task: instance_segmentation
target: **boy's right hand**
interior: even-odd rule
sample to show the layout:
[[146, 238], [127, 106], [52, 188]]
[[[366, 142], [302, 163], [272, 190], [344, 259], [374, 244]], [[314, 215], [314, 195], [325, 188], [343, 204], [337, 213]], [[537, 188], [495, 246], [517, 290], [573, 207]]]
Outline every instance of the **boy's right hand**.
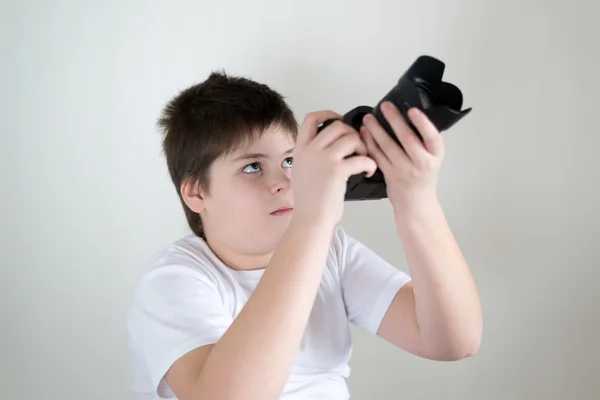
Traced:
[[[342, 119], [340, 115], [331, 111], [320, 111], [307, 114], [299, 130], [295, 148], [293, 153], [294, 159], [291, 175], [292, 187], [294, 198], [294, 217], [301, 221], [311, 221], [335, 224], [341, 219], [343, 212], [343, 206], [347, 180], [352, 175], [366, 172], [368, 177], [373, 175], [377, 168], [375, 161], [367, 156], [367, 148], [360, 135], [355, 129], [341, 121], [336, 121], [330, 124], [317, 134], [318, 126], [329, 119]], [[358, 154], [351, 157], [353, 153]]]

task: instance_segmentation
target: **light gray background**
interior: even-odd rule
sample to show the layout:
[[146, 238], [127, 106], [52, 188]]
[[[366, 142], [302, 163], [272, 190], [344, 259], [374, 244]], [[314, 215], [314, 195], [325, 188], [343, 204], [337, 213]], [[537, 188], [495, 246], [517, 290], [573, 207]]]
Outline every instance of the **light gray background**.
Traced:
[[[183, 215], [167, 174], [155, 122], [164, 103], [179, 90], [206, 77], [212, 69], [223, 68], [267, 83], [286, 95], [300, 119], [309, 111], [327, 108], [342, 113], [359, 104], [375, 104], [419, 54], [431, 54], [447, 62], [446, 80], [459, 84], [473, 113], [445, 134], [447, 153], [438, 191], [449, 220], [477, 279], [483, 303], [485, 330], [482, 348], [474, 358], [459, 363], [439, 363], [417, 359], [363, 332], [354, 330], [356, 345], [349, 384], [355, 399], [599, 399], [600, 212], [599, 111], [600, 29], [597, 24], [597, 1], [470, 0], [454, 1], [192, 1], [88, 2], [69, 0], [50, 2], [18, 1], [4, 2], [0, 8], [1, 152], [2, 167], [0, 312], [0, 386], [3, 399], [127, 399], [130, 374], [124, 332], [126, 311], [139, 272], [153, 252], [187, 232]], [[343, 226], [402, 269], [406, 269], [387, 201], [348, 204]]]

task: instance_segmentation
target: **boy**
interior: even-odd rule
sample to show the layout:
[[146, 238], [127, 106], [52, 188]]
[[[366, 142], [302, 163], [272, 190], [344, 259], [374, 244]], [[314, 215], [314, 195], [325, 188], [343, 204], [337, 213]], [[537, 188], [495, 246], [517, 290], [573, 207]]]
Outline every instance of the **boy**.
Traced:
[[[436, 179], [443, 155], [441, 136], [423, 115], [414, 109], [409, 115], [425, 140], [419, 141], [393, 106], [383, 109], [405, 150], [396, 144], [372, 117], [367, 116], [360, 132], [338, 121], [316, 134], [319, 123], [341, 116], [328, 110], [308, 114], [298, 129], [293, 113], [279, 94], [261, 83], [213, 72], [207, 80], [182, 92], [168, 104], [159, 123], [165, 135], [164, 148], [168, 167], [193, 234], [173, 243], [157, 255], [138, 285], [128, 323], [134, 366], [134, 391], [138, 399], [176, 398], [181, 400], [202, 399], [349, 399], [346, 380], [351, 349], [349, 323], [354, 324], [413, 354], [435, 360], [457, 360], [471, 355], [479, 348], [482, 327], [479, 299], [473, 280], [449, 229], [436, 196]], [[402, 273], [336, 225], [342, 216], [346, 178], [364, 171], [372, 175], [378, 166], [384, 172], [399, 236], [404, 246], [411, 276]]]

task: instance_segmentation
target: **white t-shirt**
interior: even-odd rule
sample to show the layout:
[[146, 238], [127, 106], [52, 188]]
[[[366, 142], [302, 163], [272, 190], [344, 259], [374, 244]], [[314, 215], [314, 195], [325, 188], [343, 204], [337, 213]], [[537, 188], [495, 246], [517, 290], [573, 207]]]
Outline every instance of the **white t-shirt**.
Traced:
[[[129, 341], [133, 355], [133, 390], [136, 400], [176, 399], [163, 377], [171, 365], [184, 354], [200, 346], [216, 343], [239, 313], [259, 281], [264, 270], [236, 271], [223, 264], [201, 238], [191, 235], [177, 241], [158, 254], [144, 273], [135, 294], [128, 320]], [[350, 399], [345, 379], [350, 373], [349, 363], [351, 352], [350, 322], [375, 334], [389, 305], [398, 291], [411, 277], [392, 266], [362, 243], [346, 234], [339, 226], [334, 233], [320, 287], [292, 370], [282, 396], [286, 400], [313, 399]]]

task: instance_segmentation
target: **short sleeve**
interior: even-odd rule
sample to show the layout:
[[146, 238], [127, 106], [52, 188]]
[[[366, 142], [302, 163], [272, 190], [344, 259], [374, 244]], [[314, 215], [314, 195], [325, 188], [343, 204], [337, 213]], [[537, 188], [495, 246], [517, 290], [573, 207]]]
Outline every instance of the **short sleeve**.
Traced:
[[395, 296], [403, 285], [411, 280], [410, 276], [393, 266], [367, 246], [358, 240], [346, 234], [342, 228], [338, 228], [336, 236], [336, 244], [338, 248], [342, 289], [349, 321], [355, 325], [364, 329], [373, 334], [377, 333], [378, 328]]
[[139, 285], [135, 295], [129, 319], [129, 332], [138, 352], [145, 363], [154, 388], [158, 394], [164, 397], [170, 396], [170, 390], [163, 379], [165, 374], [175, 361], [187, 353], [201, 346], [216, 343], [232, 323], [233, 316], [226, 310], [216, 284], [210, 276], [197, 269], [181, 265], [162, 265], [146, 273]]

